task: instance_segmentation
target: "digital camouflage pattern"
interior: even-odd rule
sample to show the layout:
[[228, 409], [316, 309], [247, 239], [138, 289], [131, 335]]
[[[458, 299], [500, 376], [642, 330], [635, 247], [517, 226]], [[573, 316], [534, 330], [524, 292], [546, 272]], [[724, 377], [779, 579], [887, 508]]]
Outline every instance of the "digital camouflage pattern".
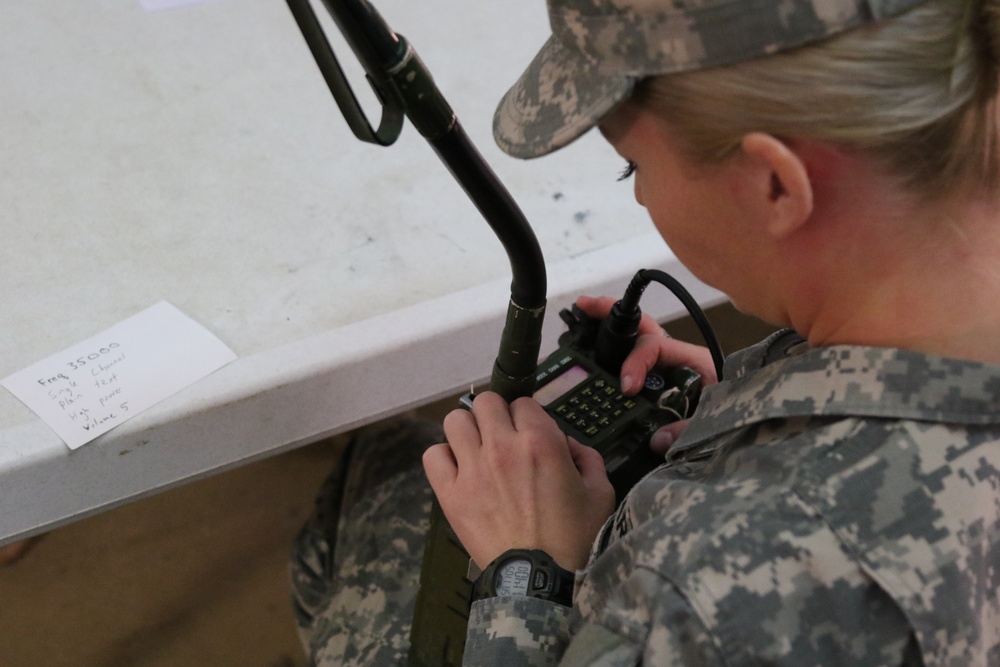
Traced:
[[475, 603], [465, 656], [469, 665], [918, 665], [958, 667], [1000, 665], [1000, 368], [897, 350], [851, 347], [806, 349], [798, 337], [784, 332], [726, 361], [726, 381], [707, 389], [696, 417], [670, 454], [670, 462], [639, 483], [599, 535], [587, 570], [578, 574], [571, 613], [551, 603], [503, 598]]
[[567, 144], [597, 124], [606, 113], [629, 96], [638, 78], [729, 64], [803, 45], [910, 9], [925, 0], [578, 0], [547, 0], [552, 35], [518, 81], [502, 99], [494, 118], [494, 136], [501, 149], [518, 158], [539, 157]]
[[[784, 332], [727, 360], [725, 381], [707, 389], [697, 415], [663, 467], [639, 483], [599, 535], [587, 570], [578, 574], [573, 610], [533, 598], [493, 598], [473, 605], [466, 655], [468, 665], [859, 665], [991, 666], [1000, 664], [1000, 368], [895, 350], [843, 346], [807, 350], [799, 337]], [[292, 566], [295, 600], [303, 641], [315, 665], [404, 665], [431, 495], [418, 461], [423, 449], [444, 437], [437, 425], [401, 419], [363, 432], [322, 490], [315, 513], [299, 537]]]
[[425, 539], [428, 530], [432, 493], [420, 463], [424, 449], [445, 439], [440, 424], [401, 418], [360, 431], [321, 489], [314, 512], [297, 538], [290, 567], [294, 606], [302, 642], [311, 664], [325, 667], [384, 666], [405, 664]]

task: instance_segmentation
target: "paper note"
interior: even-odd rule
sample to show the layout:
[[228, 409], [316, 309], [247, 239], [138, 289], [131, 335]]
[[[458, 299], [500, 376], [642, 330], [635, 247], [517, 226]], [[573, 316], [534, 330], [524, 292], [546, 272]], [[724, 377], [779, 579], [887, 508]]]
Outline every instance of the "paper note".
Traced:
[[79, 447], [234, 360], [237, 355], [203, 327], [167, 302], [161, 302], [89, 339], [9, 376], [0, 382], [50, 426], [72, 450]]

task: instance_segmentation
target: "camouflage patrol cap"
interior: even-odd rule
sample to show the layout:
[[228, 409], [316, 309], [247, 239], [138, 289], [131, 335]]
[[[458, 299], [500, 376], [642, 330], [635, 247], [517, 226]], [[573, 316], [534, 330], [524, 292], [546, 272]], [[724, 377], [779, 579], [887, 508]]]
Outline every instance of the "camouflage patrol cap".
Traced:
[[730, 64], [798, 46], [906, 11], [926, 0], [547, 0], [552, 34], [521, 77], [502, 99], [494, 117], [494, 136], [500, 148], [514, 157], [529, 158], [543, 155], [568, 144], [595, 125], [611, 109], [630, 95], [636, 82], [645, 77]]

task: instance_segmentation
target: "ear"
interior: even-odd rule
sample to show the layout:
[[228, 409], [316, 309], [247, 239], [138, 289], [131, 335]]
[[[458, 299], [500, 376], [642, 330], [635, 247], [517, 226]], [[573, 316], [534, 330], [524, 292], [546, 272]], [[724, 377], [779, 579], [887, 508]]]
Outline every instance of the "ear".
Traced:
[[748, 161], [752, 184], [748, 193], [752, 201], [746, 202], [758, 215], [766, 231], [774, 238], [781, 239], [799, 229], [809, 218], [813, 210], [813, 188], [805, 164], [788, 145], [771, 135], [754, 131], [744, 136], [742, 142], [743, 155]]

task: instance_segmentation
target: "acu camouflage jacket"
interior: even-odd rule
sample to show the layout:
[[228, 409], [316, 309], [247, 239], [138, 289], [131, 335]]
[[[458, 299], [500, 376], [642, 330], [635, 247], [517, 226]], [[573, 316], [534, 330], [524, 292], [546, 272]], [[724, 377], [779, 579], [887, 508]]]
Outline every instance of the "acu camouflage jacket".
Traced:
[[725, 381], [706, 390], [698, 414], [663, 466], [637, 485], [598, 537], [587, 569], [577, 574], [573, 609], [530, 598], [496, 598], [475, 603], [464, 661], [471, 665], [837, 665], [918, 665], [960, 667], [1000, 665], [1000, 368], [897, 350], [842, 346], [806, 350], [800, 339], [786, 331], [727, 360]]

